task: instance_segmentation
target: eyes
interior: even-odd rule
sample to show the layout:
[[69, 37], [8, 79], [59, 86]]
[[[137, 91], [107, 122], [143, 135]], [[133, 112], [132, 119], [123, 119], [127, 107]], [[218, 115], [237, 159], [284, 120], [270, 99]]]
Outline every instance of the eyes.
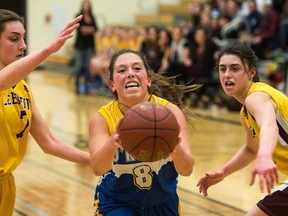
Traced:
[[21, 41], [24, 41], [25, 39], [25, 37], [23, 37], [17, 34], [13, 34], [14, 35], [10, 35], [8, 38], [8, 40], [14, 43]]
[[[123, 65], [119, 67], [118, 66], [117, 73], [124, 73], [130, 69], [130, 67], [125, 65]], [[140, 72], [143, 68], [143, 66], [136, 64], [137, 65], [132, 65], [131, 68], [134, 72]]]
[[238, 66], [232, 66], [228, 67], [224, 66], [220, 66], [219, 68], [219, 72], [224, 73], [228, 70], [228, 71], [233, 72], [238, 72], [241, 68]]

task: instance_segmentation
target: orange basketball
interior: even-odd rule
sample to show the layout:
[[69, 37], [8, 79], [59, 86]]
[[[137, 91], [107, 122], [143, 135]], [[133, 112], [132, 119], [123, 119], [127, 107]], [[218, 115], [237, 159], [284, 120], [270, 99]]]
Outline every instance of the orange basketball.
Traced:
[[178, 143], [179, 135], [179, 126], [177, 121], [173, 113], [166, 107], [156, 103], [152, 102], [143, 102], [132, 107], [125, 115], [123, 119], [122, 118], [117, 127], [121, 144], [126, 151], [135, 159], [140, 161], [147, 162], [157, 161], [168, 157]]

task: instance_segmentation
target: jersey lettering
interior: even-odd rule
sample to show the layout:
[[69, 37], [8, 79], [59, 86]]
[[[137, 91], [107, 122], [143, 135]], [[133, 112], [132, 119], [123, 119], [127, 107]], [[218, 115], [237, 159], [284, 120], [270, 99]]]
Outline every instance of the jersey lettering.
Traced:
[[131, 162], [136, 160], [127, 152], [123, 149], [118, 149], [115, 154], [114, 157], [114, 161], [113, 159], [114, 163], [115, 163], [119, 162], [120, 154], [124, 152], [125, 152], [125, 162]]
[[[28, 119], [24, 128], [20, 133], [16, 134], [16, 138], [19, 139], [17, 138], [22, 138], [25, 131], [28, 127], [30, 123], [29, 124], [29, 119]], [[27, 117], [27, 114], [25, 110], [22, 110], [20, 113], [20, 119], [23, 120], [26, 115]]]
[[[20, 105], [20, 104], [23, 106], [21, 106], [24, 110], [21, 110], [19, 114], [20, 121], [21, 120], [26, 121], [25, 127], [18, 133], [16, 134], [16, 138], [18, 139], [23, 137], [24, 134], [26, 129], [28, 128], [30, 124], [29, 119], [27, 119], [27, 113], [25, 110], [30, 110], [31, 106], [31, 103], [29, 98], [21, 97], [23, 96], [18, 96], [15, 92], [11, 91], [9, 94], [5, 95], [4, 96], [4, 101], [3, 105], [5, 106]], [[24, 86], [24, 90], [28, 92], [28, 90], [26, 86]]]
[[19, 104], [23, 104], [23, 108], [26, 109], [30, 109], [30, 99], [28, 98], [24, 98], [20, 96], [20, 97], [16, 94], [13, 92], [11, 92], [11, 93], [7, 95], [4, 103], [4, 106]]

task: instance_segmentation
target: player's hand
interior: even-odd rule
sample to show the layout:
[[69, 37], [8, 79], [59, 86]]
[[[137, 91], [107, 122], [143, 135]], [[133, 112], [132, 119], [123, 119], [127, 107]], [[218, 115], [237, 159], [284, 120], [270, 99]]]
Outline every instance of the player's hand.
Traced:
[[224, 179], [224, 175], [223, 171], [219, 170], [215, 171], [212, 172], [208, 173], [207, 173], [198, 181], [197, 186], [199, 187], [199, 191], [201, 194], [202, 192], [204, 196], [208, 196], [208, 192], [207, 191], [209, 187], [220, 182]]
[[119, 134], [115, 132], [115, 134], [114, 132], [110, 138], [110, 141], [113, 146], [117, 148], [123, 148], [121, 144], [121, 142], [119, 138]]
[[83, 15], [80, 15], [68, 23], [68, 24], [58, 35], [46, 48], [49, 52], [50, 53], [56, 52], [64, 45], [67, 40], [73, 36], [73, 31], [79, 27], [79, 21], [82, 19]]
[[267, 188], [267, 192], [270, 194], [271, 193], [271, 189], [279, 182], [279, 178], [278, 174], [277, 167], [273, 160], [269, 158], [265, 157], [257, 157], [255, 163], [254, 168], [253, 166], [250, 184], [250, 186], [254, 184], [256, 176], [258, 175], [259, 179], [260, 188], [261, 192], [264, 192], [265, 187]]

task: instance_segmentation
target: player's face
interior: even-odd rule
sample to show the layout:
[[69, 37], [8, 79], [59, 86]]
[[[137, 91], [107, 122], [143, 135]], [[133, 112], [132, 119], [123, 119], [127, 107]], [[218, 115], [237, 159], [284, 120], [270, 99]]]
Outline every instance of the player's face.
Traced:
[[137, 100], [137, 102], [144, 101], [148, 94], [148, 89], [151, 85], [151, 79], [148, 77], [146, 69], [142, 60], [138, 55], [131, 53], [126, 53], [119, 56], [116, 61], [114, 66], [113, 75], [113, 81], [110, 82], [110, 86], [112, 91], [116, 91], [118, 95], [119, 100], [130, 99]]
[[25, 35], [25, 31], [24, 27], [21, 22], [17, 21], [12, 21], [14, 22], [10, 22], [6, 23], [4, 31], [1, 33], [0, 40], [0, 68], [2, 68], [19, 59], [23, 57], [24, 56], [24, 52], [27, 48], [24, 40]]
[[250, 74], [249, 76], [250, 72], [247, 72], [247, 71], [241, 60], [238, 56], [234, 55], [223, 55], [220, 60], [219, 63], [219, 76], [221, 84], [223, 89], [227, 95], [232, 96], [236, 98], [242, 97], [245, 92], [251, 84], [252, 80], [251, 77], [249, 80]]

